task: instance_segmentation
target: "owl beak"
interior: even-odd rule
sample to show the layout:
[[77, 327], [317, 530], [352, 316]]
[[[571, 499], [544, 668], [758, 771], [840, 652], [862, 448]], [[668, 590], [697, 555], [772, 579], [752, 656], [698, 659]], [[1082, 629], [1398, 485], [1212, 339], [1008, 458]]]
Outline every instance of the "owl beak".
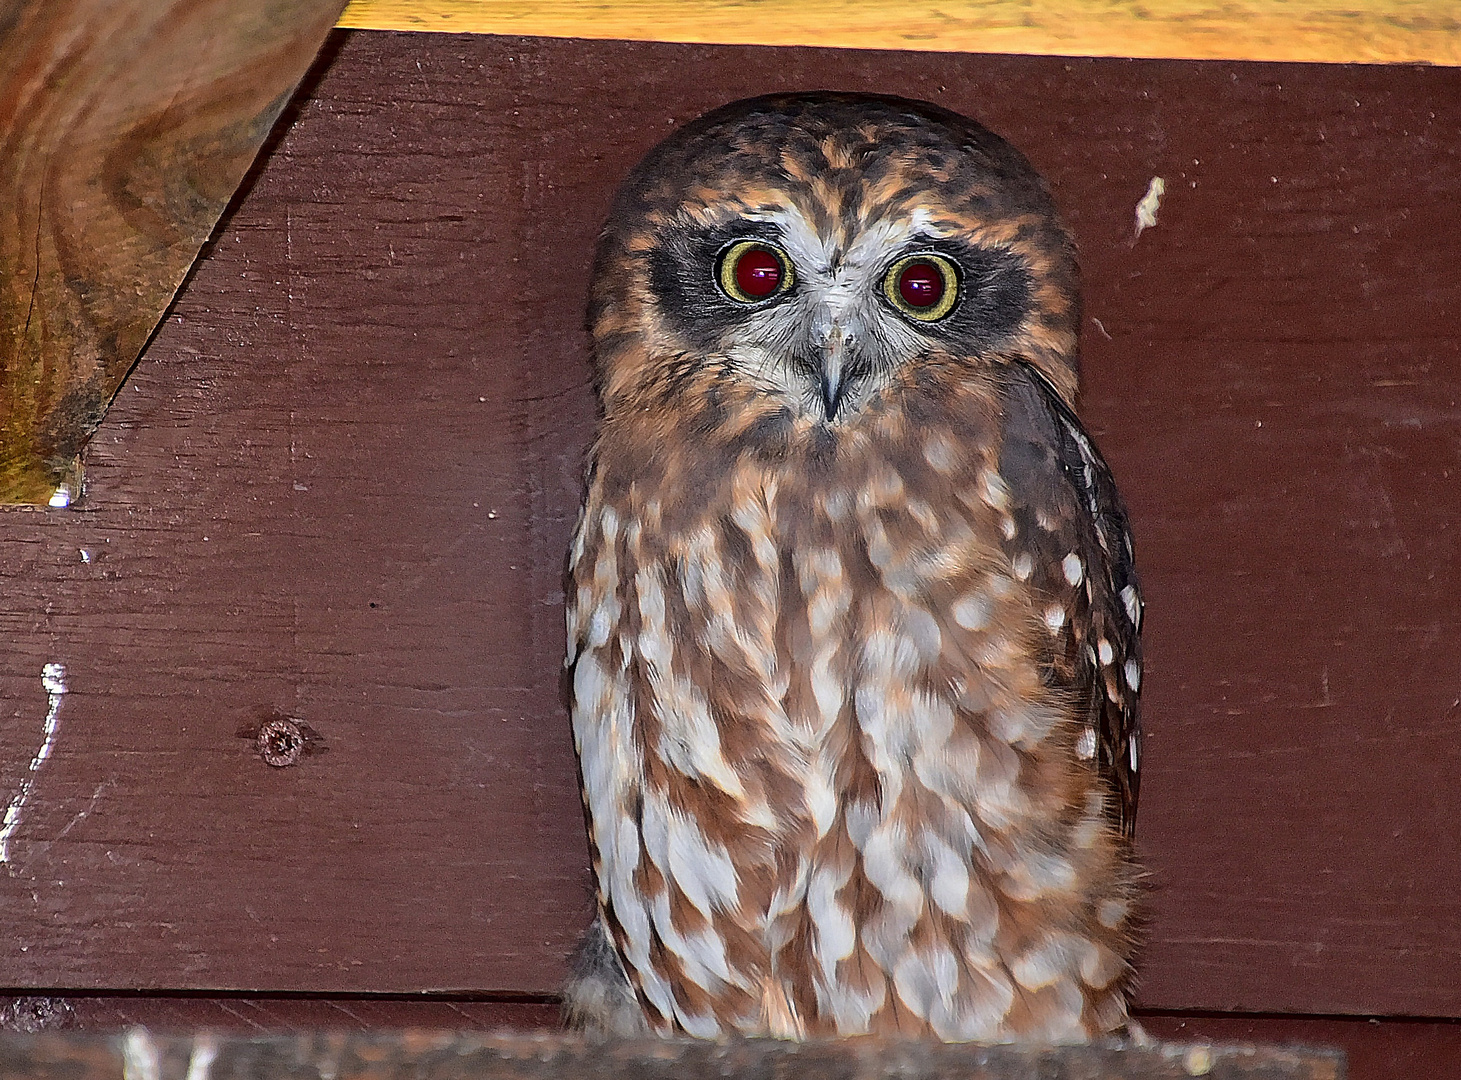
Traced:
[[848, 335], [840, 326], [833, 324], [823, 349], [820, 368], [820, 391], [826, 419], [831, 420], [838, 414], [847, 388]]
[[829, 420], [834, 419], [841, 406], [844, 387], [839, 363], [835, 361], [824, 365], [821, 375], [821, 383], [820, 388], [825, 417]]

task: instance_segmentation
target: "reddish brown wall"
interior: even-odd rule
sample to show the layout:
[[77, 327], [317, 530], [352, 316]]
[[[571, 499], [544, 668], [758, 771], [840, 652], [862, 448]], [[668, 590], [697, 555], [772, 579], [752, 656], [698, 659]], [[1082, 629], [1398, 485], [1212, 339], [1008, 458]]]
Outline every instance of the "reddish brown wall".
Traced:
[[[38, 772], [0, 884], [0, 984], [76, 988], [551, 992], [590, 906], [584, 844], [558, 679], [561, 560], [592, 415], [580, 326], [589, 253], [616, 179], [671, 126], [729, 98], [785, 87], [865, 88], [932, 99], [977, 116], [1021, 146], [1048, 176], [1080, 243], [1088, 282], [1086, 412], [1130, 500], [1149, 602], [1148, 740], [1138, 841], [1153, 876], [1141, 1002], [1149, 1008], [1461, 1016], [1461, 751], [1461, 575], [1456, 536], [1461, 440], [1461, 220], [1461, 71], [895, 54], [363, 34], [335, 39], [333, 59], [117, 401], [89, 454], [87, 499], [76, 511], [0, 514], [0, 798], [19, 790], [48, 710], [41, 665], [67, 665], [55, 752]], [[271, 770], [238, 735], [275, 709], [307, 720], [327, 751]], [[1134, 206], [1156, 174], [1168, 183], [1158, 225], [1132, 243]]]

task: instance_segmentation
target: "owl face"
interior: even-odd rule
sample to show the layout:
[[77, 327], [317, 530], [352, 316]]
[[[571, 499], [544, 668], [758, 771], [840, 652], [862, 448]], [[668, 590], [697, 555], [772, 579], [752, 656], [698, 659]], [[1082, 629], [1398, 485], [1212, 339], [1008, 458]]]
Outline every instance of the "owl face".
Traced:
[[929, 105], [887, 98], [819, 93], [756, 99], [728, 106], [691, 124], [653, 151], [625, 183], [601, 247], [591, 316], [606, 410], [624, 393], [634, 397], [702, 394], [711, 387], [795, 422], [833, 426], [854, 424], [870, 403], [916, 378], [926, 365], [980, 367], [1019, 358], [1037, 364], [1061, 391], [1074, 391], [1078, 293], [1072, 245], [1056, 220], [1045, 185], [1016, 151], [972, 121]]

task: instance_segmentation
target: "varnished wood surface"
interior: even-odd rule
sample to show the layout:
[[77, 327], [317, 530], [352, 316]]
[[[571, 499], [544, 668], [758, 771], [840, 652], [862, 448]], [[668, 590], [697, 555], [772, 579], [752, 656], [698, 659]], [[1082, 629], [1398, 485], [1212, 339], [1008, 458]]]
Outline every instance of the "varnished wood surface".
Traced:
[[1041, 1080], [1056, 1075], [1074, 1080], [1186, 1080], [1207, 1075], [1219, 1080], [1340, 1080], [1344, 1075], [1343, 1056], [1336, 1051], [1200, 1044], [1032, 1047], [861, 1040], [797, 1044], [772, 1039], [719, 1042], [697, 1040], [587, 1041], [551, 1034], [454, 1035], [415, 1031], [375, 1033], [315, 1032], [292, 1037], [230, 1037], [207, 1033], [167, 1038], [138, 1029], [111, 1037], [76, 1035], [0, 1036], [0, 1072], [11, 1080], [122, 1080], [273, 1080], [282, 1076], [339, 1080], [786, 1080], [813, 1075], [831, 1080], [875, 1080], [893, 1075], [911, 1080]]
[[[339, 53], [119, 398], [87, 458], [91, 488], [78, 510], [1, 515], [0, 793], [34, 782], [0, 887], [0, 986], [91, 988], [552, 992], [590, 904], [581, 817], [560, 690], [562, 554], [580, 493], [581, 453], [593, 420], [581, 324], [591, 245], [619, 177], [670, 126], [733, 97], [785, 87], [872, 89], [926, 98], [976, 114], [1024, 148], [1047, 175], [1080, 243], [1088, 285], [1085, 411], [1130, 501], [1149, 603], [1145, 778], [1138, 839], [1152, 878], [1141, 999], [1147, 1007], [1443, 1016], [1461, 1014], [1456, 654], [1461, 653], [1461, 567], [1454, 534], [1461, 430], [1460, 260], [1461, 73], [1445, 70], [1099, 61], [365, 34], [335, 40]], [[248, 734], [279, 713], [306, 722], [321, 742], [289, 768], [266, 766]], [[48, 708], [44, 664], [67, 667], [53, 754], [31, 773]], [[1155, 175], [1166, 180], [1156, 224], [1134, 239], [1135, 209]]]
[[73, 461], [147, 340], [343, 5], [343, 0], [163, 0], [0, 0], [0, 503], [48, 503], [63, 483], [74, 490]]
[[1346, 63], [1461, 63], [1461, 13], [1450, 0], [1094, 0], [748, 0], [626, 0], [585, 4], [575, 0], [351, 0], [340, 21], [341, 28], [505, 34], [682, 42], [1160, 58], [1229, 59]]

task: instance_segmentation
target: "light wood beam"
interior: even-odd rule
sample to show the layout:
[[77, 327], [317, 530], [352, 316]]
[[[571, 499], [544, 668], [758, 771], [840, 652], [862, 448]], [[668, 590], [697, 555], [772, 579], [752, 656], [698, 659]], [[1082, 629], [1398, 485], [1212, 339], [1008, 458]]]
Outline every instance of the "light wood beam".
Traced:
[[1453, 0], [623, 0], [613, 3], [572, 0], [352, 0], [338, 25], [353, 28], [649, 40], [653, 41], [1099, 56], [1330, 62], [1461, 64], [1461, 6]]

